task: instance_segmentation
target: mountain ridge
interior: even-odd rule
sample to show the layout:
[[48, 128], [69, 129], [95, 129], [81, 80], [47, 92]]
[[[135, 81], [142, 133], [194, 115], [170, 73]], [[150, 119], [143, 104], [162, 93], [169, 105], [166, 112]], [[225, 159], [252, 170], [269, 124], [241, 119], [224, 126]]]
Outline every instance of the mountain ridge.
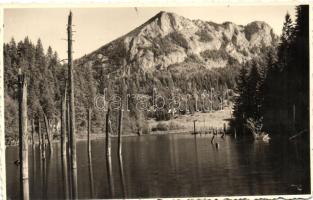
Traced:
[[124, 66], [124, 67], [140, 69], [144, 71], [167, 70], [191, 57], [196, 59], [201, 66], [207, 69], [223, 67], [228, 66], [229, 60], [240, 64], [259, 56], [262, 48], [272, 46], [278, 44], [278, 36], [275, 35], [272, 28], [265, 22], [261, 21], [254, 21], [245, 25], [237, 25], [232, 22], [226, 22], [219, 24], [210, 21], [194, 20], [189, 19], [170, 12], [161, 11], [136, 28], [75, 61], [79, 65], [83, 65], [88, 67], [101, 66], [105, 68], [112, 68], [108, 71], [114, 71]]

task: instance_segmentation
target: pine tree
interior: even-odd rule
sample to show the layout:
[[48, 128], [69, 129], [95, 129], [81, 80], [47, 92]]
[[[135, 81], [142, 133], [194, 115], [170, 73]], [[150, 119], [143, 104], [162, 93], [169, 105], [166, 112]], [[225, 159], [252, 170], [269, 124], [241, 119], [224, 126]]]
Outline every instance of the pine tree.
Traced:
[[289, 88], [291, 88], [290, 95], [292, 95], [292, 101], [290, 107], [291, 108], [293, 103], [296, 107], [296, 113], [297, 129], [300, 130], [304, 129], [308, 129], [309, 113], [309, 7], [306, 5], [296, 6], [296, 20], [294, 38], [294, 42], [292, 46], [292, 54], [294, 59], [291, 62], [289, 69], [289, 74], [288, 78], [292, 78], [294, 80], [288, 84], [290, 84]]
[[248, 75], [248, 71], [246, 66], [244, 66], [240, 69], [238, 77], [236, 81], [236, 86], [235, 91], [237, 95], [236, 99], [235, 97], [234, 108], [234, 116], [235, 120], [234, 123], [236, 128], [240, 130], [243, 128], [244, 120], [244, 116], [247, 111], [248, 99], [248, 90], [247, 85], [248, 87], [247, 79]]
[[254, 61], [252, 61], [251, 68], [249, 75], [247, 79], [247, 100], [248, 98], [246, 116], [247, 118], [250, 117], [254, 119], [256, 119], [260, 118], [260, 114], [259, 109], [260, 109], [260, 105], [258, 101], [260, 99], [259, 94], [258, 85], [259, 87], [260, 78], [261, 80], [260, 75], [258, 71], [258, 66], [256, 62]]
[[281, 43], [284, 44], [282, 43], [286, 44], [290, 44], [293, 40], [294, 32], [294, 25], [291, 18], [290, 14], [287, 12], [285, 16], [285, 21], [283, 26], [281, 38]]
[[[308, 20], [308, 6], [296, 6], [296, 21], [294, 25], [289, 14], [286, 14], [285, 21], [281, 38], [281, 42], [278, 49], [278, 59], [272, 63], [268, 63], [268, 71], [264, 86], [264, 101], [262, 111], [266, 118], [265, 126], [269, 127], [269, 129], [286, 133], [291, 130], [290, 125], [293, 121], [294, 107], [296, 111], [296, 129], [301, 130], [308, 129], [309, 109], [308, 111], [309, 103], [309, 33], [308, 29], [309, 25]], [[285, 116], [289, 116], [287, 121]], [[273, 124], [273, 118], [275, 121]]]
[[257, 87], [258, 93], [258, 99], [257, 99], [259, 107], [260, 116], [264, 116], [265, 113], [267, 108], [265, 104], [265, 100], [266, 102], [269, 95], [271, 95], [271, 96], [281, 94], [283, 94], [277, 91], [276, 90], [274, 94], [269, 94], [270, 91], [271, 93], [271, 87], [276, 87], [271, 85], [276, 83], [273, 82], [277, 81], [277, 79], [273, 80], [272, 79], [270, 83], [268, 83], [268, 74], [272, 73], [273, 65], [275, 64], [276, 60], [276, 53], [274, 49], [270, 49], [267, 54], [267, 59], [259, 66], [259, 70], [260, 80]]
[[281, 38], [280, 37], [281, 42], [278, 48], [278, 53], [279, 61], [281, 69], [283, 70], [290, 61], [291, 56], [290, 53], [290, 47], [294, 39], [294, 25], [288, 12], [285, 17], [285, 21], [283, 26]]

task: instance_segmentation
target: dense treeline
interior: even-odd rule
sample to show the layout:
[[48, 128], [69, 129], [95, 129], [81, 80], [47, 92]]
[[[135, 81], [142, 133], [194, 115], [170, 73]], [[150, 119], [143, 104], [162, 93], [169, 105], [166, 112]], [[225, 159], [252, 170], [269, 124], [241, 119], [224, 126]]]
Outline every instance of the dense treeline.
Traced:
[[[28, 83], [28, 111], [29, 119], [36, 120], [36, 126], [39, 119], [44, 125], [44, 115], [48, 119], [51, 130], [55, 132], [60, 129], [60, 113], [61, 95], [64, 94], [65, 86], [65, 82], [67, 75], [67, 65], [63, 65], [59, 59], [57, 53], [53, 51], [51, 47], [48, 47], [47, 51], [44, 50], [40, 38], [35, 45], [27, 37], [22, 41], [16, 43], [13, 38], [8, 44], [4, 44], [4, 67], [5, 115], [6, 135], [17, 137], [18, 131], [18, 76], [19, 69], [26, 75]], [[93, 108], [93, 99], [95, 95], [93, 84], [94, 83], [91, 69], [85, 69], [81, 68], [76, 71], [75, 75], [76, 83], [75, 87], [76, 105], [76, 117], [78, 120], [78, 127], [84, 124], [86, 113], [86, 109], [90, 107]]]
[[[99, 133], [104, 130], [104, 113], [100, 110], [96, 109], [94, 100], [97, 95], [103, 95], [106, 88], [107, 100], [121, 93], [122, 82], [124, 86], [124, 107], [127, 103], [129, 112], [124, 112], [124, 133], [131, 132], [145, 133], [149, 132], [147, 124], [143, 122], [144, 119], [153, 118], [157, 120], [167, 120], [174, 116], [169, 111], [174, 109], [170, 102], [179, 95], [182, 110], [175, 110], [176, 114], [184, 114], [199, 111], [218, 110], [225, 101], [229, 103], [234, 94], [232, 90], [236, 84], [235, 78], [238, 74], [240, 66], [237, 62], [228, 65], [224, 68], [205, 69], [200, 66], [195, 55], [187, 60], [184, 71], [166, 70], [156, 70], [152, 72], [144, 72], [139, 66], [128, 66], [126, 62], [113, 72], [102, 66], [90, 67], [83, 65], [74, 65], [75, 85], [76, 126], [79, 131], [84, 131], [86, 127], [87, 110], [92, 109], [92, 131]], [[67, 73], [67, 65], [61, 63], [57, 55], [50, 46], [45, 53], [40, 38], [35, 46], [27, 37], [17, 45], [13, 38], [10, 43], [4, 45], [5, 93], [5, 101], [6, 107], [5, 112], [6, 134], [16, 138], [18, 130], [17, 123], [18, 115], [17, 98], [17, 75], [19, 67], [27, 75], [29, 83], [28, 89], [29, 93], [29, 119], [42, 120], [46, 115], [55, 134], [59, 134], [61, 97], [65, 89]], [[153, 106], [152, 94], [162, 96], [165, 100], [163, 109], [156, 110]], [[117, 129], [118, 112], [113, 109], [111, 117], [113, 132]], [[138, 109], [138, 103], [143, 98], [147, 99], [147, 109]], [[198, 70], [189, 70], [196, 66]], [[126, 71], [131, 68], [130, 72]]]
[[235, 101], [234, 110], [235, 119], [233, 125], [241, 133], [248, 133], [246, 129], [246, 123], [248, 119], [261, 126], [263, 131], [273, 134], [282, 134], [286, 136], [290, 136], [302, 131], [309, 131], [309, 49], [309, 28], [308, 15], [309, 11], [308, 6], [298, 6], [296, 9], [296, 19], [294, 23], [287, 12], [279, 45], [277, 52], [268, 52], [267, 57], [264, 61], [259, 63], [251, 62], [241, 68], [237, 81], [237, 91], [238, 95]]
[[[93, 68], [82, 65], [76, 65], [74, 69], [75, 85], [75, 99], [77, 127], [78, 131], [85, 131], [86, 125], [87, 109], [92, 109], [92, 126], [93, 132], [98, 132], [104, 129], [104, 113], [100, 110], [96, 109], [94, 105], [94, 98], [99, 94], [103, 95], [106, 87], [106, 96], [113, 96], [121, 93], [122, 82], [124, 85], [124, 104], [128, 101], [127, 105], [130, 112], [124, 112], [124, 129], [128, 132], [148, 132], [146, 124], [142, 120], [153, 117], [159, 120], [169, 119], [172, 115], [168, 112], [170, 108], [169, 102], [178, 94], [188, 95], [187, 105], [181, 105], [192, 113], [196, 110], [202, 111], [204, 106], [203, 101], [207, 102], [213, 100], [211, 109], [220, 109], [220, 100], [218, 97], [228, 98], [231, 94], [228, 90], [234, 88], [236, 71], [239, 66], [229, 66], [223, 69], [201, 70], [197, 72], [187, 73], [175, 73], [171, 71], [157, 70], [152, 73], [145, 73], [137, 67], [133, 67], [133, 71], [123, 78], [125, 67], [120, 67], [117, 72], [109, 72], [103, 67]], [[45, 53], [40, 39], [34, 45], [27, 37], [22, 41], [16, 43], [14, 39], [4, 46], [5, 113], [6, 135], [16, 137], [18, 132], [18, 105], [17, 76], [19, 68], [27, 75], [29, 96], [28, 94], [29, 119], [39, 120], [43, 123], [44, 116], [47, 117], [50, 123], [52, 132], [59, 135], [61, 97], [65, 89], [67, 73], [67, 65], [62, 63], [58, 57], [57, 53], [53, 51], [50, 46]], [[166, 101], [163, 109], [157, 110], [150, 108], [138, 110], [138, 99], [143, 97], [148, 99], [148, 103], [152, 103], [153, 89], [156, 95], [161, 95]], [[117, 118], [118, 112], [113, 111], [111, 116], [112, 120], [113, 130], [117, 129]], [[214, 94], [210, 92], [212, 87], [214, 90]], [[127, 92], [130, 97], [125, 97]], [[186, 113], [185, 111], [179, 114]]]
[[57, 106], [60, 102], [60, 90], [62, 85], [58, 81], [58, 79], [62, 73], [62, 67], [59, 63], [57, 53], [53, 51], [50, 46], [45, 54], [41, 41], [40, 39], [35, 46], [27, 37], [23, 40], [16, 44], [13, 38], [10, 43], [4, 45], [4, 73], [5, 89], [5, 113], [6, 133], [12, 135], [18, 135], [18, 130], [17, 126], [18, 118], [18, 107], [17, 102], [18, 96], [17, 79], [19, 67], [27, 77], [28, 81], [28, 102], [29, 110], [28, 114], [31, 119], [42, 119], [45, 114], [49, 120], [54, 120], [59, 113]]

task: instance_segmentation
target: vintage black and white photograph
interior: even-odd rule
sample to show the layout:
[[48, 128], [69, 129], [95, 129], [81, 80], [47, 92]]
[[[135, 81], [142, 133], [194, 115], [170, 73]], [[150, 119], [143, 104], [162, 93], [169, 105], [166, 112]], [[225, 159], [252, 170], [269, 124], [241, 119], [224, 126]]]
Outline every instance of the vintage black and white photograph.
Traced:
[[311, 191], [310, 156], [309, 68], [310, 64], [309, 21], [309, 5], [268, 5], [216, 5], [168, 7], [44, 7], [4, 8], [3, 55], [5, 135], [6, 193], [8, 199], [103, 199], [209, 197], [281, 195], [309, 195]]

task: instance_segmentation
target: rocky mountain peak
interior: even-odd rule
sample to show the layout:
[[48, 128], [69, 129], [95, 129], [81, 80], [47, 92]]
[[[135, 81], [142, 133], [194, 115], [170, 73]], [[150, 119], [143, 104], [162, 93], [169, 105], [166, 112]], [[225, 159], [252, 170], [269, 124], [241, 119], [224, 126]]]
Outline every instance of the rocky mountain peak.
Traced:
[[145, 23], [123, 36], [111, 42], [92, 53], [78, 60], [79, 64], [91, 66], [100, 65], [113, 71], [124, 66], [139, 68], [144, 71], [167, 70], [185, 70], [186, 66], [190, 67], [195, 66], [207, 69], [226, 66], [231, 62], [238, 62], [239, 64], [258, 56], [262, 48], [275, 45], [279, 38], [274, 34], [272, 29], [267, 23], [259, 21], [252, 22], [244, 26], [229, 22], [225, 22], [221, 24], [199, 20], [191, 20], [173, 13], [161, 11], [150, 19]]

